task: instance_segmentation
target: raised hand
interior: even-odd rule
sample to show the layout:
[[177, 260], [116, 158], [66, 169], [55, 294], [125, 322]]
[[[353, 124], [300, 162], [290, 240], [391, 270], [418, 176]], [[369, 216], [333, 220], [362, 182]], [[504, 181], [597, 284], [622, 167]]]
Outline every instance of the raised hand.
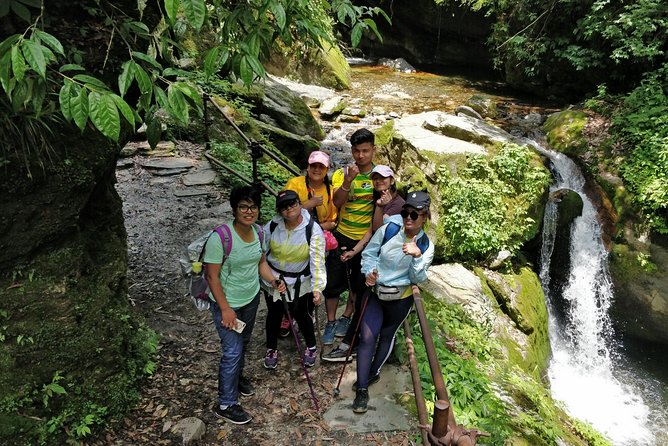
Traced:
[[357, 165], [355, 164], [351, 164], [346, 167], [345, 172], [344, 181], [348, 183], [351, 183], [359, 173], [359, 169]]
[[382, 207], [388, 204], [392, 199], [392, 195], [390, 191], [386, 189], [381, 192], [380, 193], [380, 198], [375, 202], [378, 206]]
[[415, 258], [420, 257], [422, 253], [421, 252], [421, 251], [417, 245], [417, 236], [415, 236], [409, 241], [404, 243], [402, 247], [402, 250], [405, 255], [409, 255], [414, 257]]

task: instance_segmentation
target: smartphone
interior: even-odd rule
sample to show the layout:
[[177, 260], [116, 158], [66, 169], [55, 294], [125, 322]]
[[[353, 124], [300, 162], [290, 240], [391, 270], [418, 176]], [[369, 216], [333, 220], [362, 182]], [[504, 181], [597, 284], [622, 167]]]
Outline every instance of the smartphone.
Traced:
[[237, 318], [235, 321], [235, 325], [233, 329], [235, 331], [240, 334], [242, 333], [246, 325], [246, 323], [241, 320]]

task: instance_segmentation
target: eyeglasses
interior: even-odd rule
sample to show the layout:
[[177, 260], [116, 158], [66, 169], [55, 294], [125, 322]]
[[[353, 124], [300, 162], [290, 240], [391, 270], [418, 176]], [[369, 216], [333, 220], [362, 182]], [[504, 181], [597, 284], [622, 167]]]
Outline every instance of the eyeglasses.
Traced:
[[418, 211], [413, 211], [401, 210], [400, 214], [404, 220], [409, 217], [413, 220], [416, 221], [420, 216], [424, 214], [420, 213], [416, 212]]
[[259, 206], [255, 205], [244, 205], [242, 204], [237, 206], [238, 210], [244, 213], [248, 213], [255, 212], [259, 210]]
[[297, 206], [300, 203], [296, 200], [293, 201], [288, 203], [281, 206], [278, 210], [280, 212], [282, 212], [293, 208]]

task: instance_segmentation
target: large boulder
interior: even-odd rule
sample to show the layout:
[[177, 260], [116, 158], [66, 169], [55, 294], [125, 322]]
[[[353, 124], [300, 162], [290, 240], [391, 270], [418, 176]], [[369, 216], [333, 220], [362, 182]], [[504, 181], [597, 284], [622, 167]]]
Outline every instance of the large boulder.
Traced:
[[586, 116], [583, 112], [574, 110], [565, 110], [549, 115], [543, 126], [548, 143], [553, 150], [561, 152], [571, 156], [576, 156], [581, 155], [587, 150], [587, 142], [583, 133], [587, 120]]

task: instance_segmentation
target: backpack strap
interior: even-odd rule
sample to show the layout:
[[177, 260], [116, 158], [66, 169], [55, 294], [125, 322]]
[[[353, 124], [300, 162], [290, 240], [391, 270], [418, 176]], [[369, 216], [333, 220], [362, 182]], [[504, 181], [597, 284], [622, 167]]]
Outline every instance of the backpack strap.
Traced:
[[230, 228], [227, 224], [223, 224], [213, 229], [219, 236], [222, 244], [224, 256], [223, 261], [230, 255], [232, 248], [232, 236]]
[[[381, 246], [381, 247], [385, 244], [392, 238], [400, 231], [401, 227], [400, 225], [394, 222], [389, 222], [387, 225]], [[423, 232], [423, 234], [416, 242], [416, 244], [420, 250], [423, 255], [429, 246], [430, 241], [426, 233]]]

